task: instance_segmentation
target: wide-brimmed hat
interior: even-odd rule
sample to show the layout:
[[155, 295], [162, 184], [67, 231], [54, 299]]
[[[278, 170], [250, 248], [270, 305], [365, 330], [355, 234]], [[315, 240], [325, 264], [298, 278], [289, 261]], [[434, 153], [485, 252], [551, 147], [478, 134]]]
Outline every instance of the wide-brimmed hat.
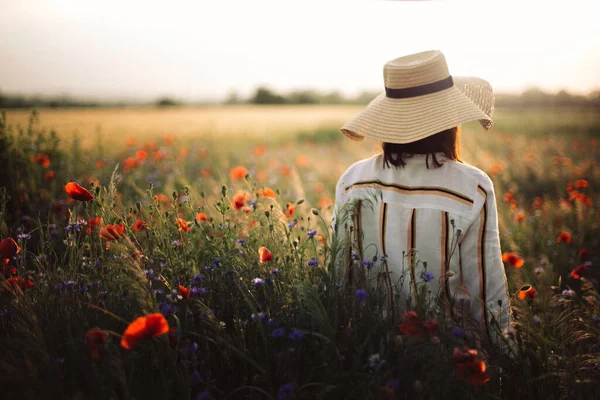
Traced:
[[384, 75], [385, 91], [370, 102], [364, 110], [341, 128], [341, 132], [352, 140], [362, 140], [366, 137], [378, 141], [392, 143], [410, 143], [427, 137], [470, 121], [478, 120], [486, 131], [494, 126], [491, 117], [494, 107], [494, 96], [492, 87], [487, 81], [474, 77], [454, 77], [450, 75], [444, 55], [440, 51], [434, 50], [414, 54], [398, 58], [386, 63], [384, 67]]

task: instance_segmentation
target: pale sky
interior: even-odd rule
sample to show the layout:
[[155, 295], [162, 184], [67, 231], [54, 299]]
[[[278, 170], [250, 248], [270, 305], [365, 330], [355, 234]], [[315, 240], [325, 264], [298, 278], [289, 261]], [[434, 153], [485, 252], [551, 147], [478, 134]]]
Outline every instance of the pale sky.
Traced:
[[0, 0], [0, 91], [7, 93], [37, 94], [59, 94], [104, 99], [152, 99], [166, 94], [187, 101], [225, 98], [232, 89], [245, 98], [260, 84], [281, 92], [299, 89], [338, 90], [349, 96], [364, 90], [383, 90], [383, 66], [388, 60], [419, 51], [438, 49], [444, 52], [452, 75], [476, 75], [488, 80], [497, 92], [519, 92], [534, 85], [552, 93], [561, 89], [583, 94], [600, 87], [600, 31], [595, 2], [590, 0], [547, 1], [525, 0], [388, 1], [366, 0], [253, 0], [231, 1], [218, 0], [170, 1], [104, 0], [97, 2], [82, 0]]

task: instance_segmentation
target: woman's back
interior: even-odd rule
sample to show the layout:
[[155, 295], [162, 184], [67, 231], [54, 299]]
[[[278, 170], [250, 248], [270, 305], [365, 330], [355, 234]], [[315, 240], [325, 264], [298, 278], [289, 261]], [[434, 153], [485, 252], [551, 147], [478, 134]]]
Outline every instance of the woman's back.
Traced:
[[[506, 279], [501, 258], [493, 184], [487, 175], [477, 168], [449, 159], [438, 152], [439, 167], [431, 168], [431, 156], [415, 154], [405, 159], [406, 166], [385, 168], [382, 154], [355, 163], [341, 177], [336, 188], [336, 210], [340, 211], [343, 205], [355, 199], [363, 199], [354, 221], [360, 225], [360, 256], [367, 268], [374, 266], [384, 272], [388, 293], [388, 303], [397, 302], [396, 306], [406, 310], [407, 303], [413, 308], [418, 300], [415, 287], [425, 283], [434, 298], [450, 313], [467, 312], [478, 320], [482, 328], [490, 334], [491, 313], [499, 311], [499, 302], [504, 310], [494, 317], [504, 326], [508, 321], [507, 306]], [[373, 259], [382, 260], [382, 261], [370, 264]]]

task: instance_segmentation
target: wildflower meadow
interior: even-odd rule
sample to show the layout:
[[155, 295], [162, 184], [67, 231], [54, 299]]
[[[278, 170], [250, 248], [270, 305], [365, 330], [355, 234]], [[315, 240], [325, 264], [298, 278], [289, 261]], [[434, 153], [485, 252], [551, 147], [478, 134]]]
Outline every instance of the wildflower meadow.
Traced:
[[[362, 261], [355, 246], [351, 204], [337, 213], [338, 235], [333, 226], [335, 184], [347, 166], [378, 151], [377, 143], [350, 143], [338, 130], [341, 123], [284, 135], [179, 135], [156, 126], [157, 134], [141, 136], [131, 127], [130, 133], [104, 141], [101, 133], [83, 137], [49, 129], [38, 121], [44, 112], [32, 112], [27, 123], [15, 124], [5, 112], [0, 118], [0, 383], [4, 399], [439, 399], [591, 399], [600, 397], [600, 302], [599, 289], [600, 209], [600, 118], [586, 110], [498, 111], [494, 130], [486, 133], [468, 125], [462, 129], [463, 159], [487, 172], [494, 184], [498, 206], [503, 258], [509, 284], [513, 324], [508, 331], [494, 331], [497, 340], [484, 340], [468, 321], [449, 318], [428, 288], [428, 282], [442, 278], [434, 270], [416, 277], [421, 306], [385, 312], [386, 289], [377, 282], [386, 255]], [[349, 283], [345, 277], [356, 270], [362, 277]]]

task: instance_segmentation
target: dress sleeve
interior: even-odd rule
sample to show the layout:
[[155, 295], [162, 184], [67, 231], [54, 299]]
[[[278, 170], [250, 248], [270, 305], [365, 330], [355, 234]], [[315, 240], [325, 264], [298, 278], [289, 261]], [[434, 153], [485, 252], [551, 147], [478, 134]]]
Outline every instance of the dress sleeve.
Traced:
[[478, 185], [477, 191], [476, 212], [474, 220], [465, 233], [460, 245], [461, 282], [466, 288], [469, 294], [469, 302], [470, 312], [480, 324], [483, 332], [493, 342], [498, 344], [501, 340], [499, 334], [506, 334], [510, 325], [510, 309], [507, 280], [501, 254], [496, 201], [493, 185], [488, 176], [485, 181]]

